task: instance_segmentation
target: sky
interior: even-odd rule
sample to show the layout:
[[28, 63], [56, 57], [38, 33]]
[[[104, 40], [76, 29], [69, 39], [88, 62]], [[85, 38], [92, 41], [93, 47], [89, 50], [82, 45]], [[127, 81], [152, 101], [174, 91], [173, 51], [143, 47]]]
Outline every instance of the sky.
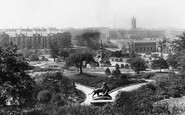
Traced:
[[131, 24], [131, 18], [134, 16], [136, 19], [137, 27], [142, 28], [166, 28], [170, 27], [181, 28], [185, 29], [185, 0], [0, 0], [0, 28], [18, 28], [23, 27], [21, 28], [34, 27], [50, 27], [65, 28], [72, 27], [76, 28], [97, 27], [101, 27], [122, 28], [130, 28]]

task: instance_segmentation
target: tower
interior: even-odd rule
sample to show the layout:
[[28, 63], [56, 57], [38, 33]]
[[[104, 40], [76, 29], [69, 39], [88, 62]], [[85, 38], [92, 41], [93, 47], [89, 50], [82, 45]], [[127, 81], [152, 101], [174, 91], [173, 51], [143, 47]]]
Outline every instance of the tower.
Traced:
[[102, 38], [101, 41], [99, 49], [97, 52], [96, 59], [95, 59], [99, 64], [100, 68], [101, 67], [103, 66], [104, 58], [104, 50], [102, 42]]
[[133, 16], [131, 20], [131, 29], [136, 29], [136, 20], [134, 16]]

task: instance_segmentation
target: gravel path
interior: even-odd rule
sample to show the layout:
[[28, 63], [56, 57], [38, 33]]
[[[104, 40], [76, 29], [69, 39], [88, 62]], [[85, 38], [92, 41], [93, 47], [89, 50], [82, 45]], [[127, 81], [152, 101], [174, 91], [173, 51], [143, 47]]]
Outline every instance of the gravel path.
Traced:
[[95, 89], [94, 88], [86, 86], [79, 84], [75, 84], [77, 89], [78, 89], [85, 93], [86, 97], [85, 101], [82, 103], [80, 104], [83, 105], [90, 105], [90, 103], [92, 100], [92, 95], [88, 95], [91, 93], [93, 93], [91, 92]]
[[[95, 88], [86, 86], [79, 84], [75, 84], [77, 89], [78, 89], [84, 92], [86, 96], [86, 98], [84, 102], [80, 104], [83, 105], [90, 105], [90, 102], [94, 102], [92, 101], [96, 102], [93, 100], [92, 99], [92, 95], [93, 94], [89, 95], [93, 90]], [[116, 96], [119, 92], [120, 91], [132, 91], [137, 89], [142, 86], [147, 84], [147, 83], [141, 83], [139, 84], [135, 84], [128, 86], [122, 88], [114, 91], [110, 93], [110, 95], [112, 98], [113, 99], [108, 102], [111, 102], [115, 101]], [[148, 84], [149, 82], [153, 82], [153, 80], [148, 80]], [[102, 102], [104, 102], [104, 100], [100, 101]], [[97, 101], [99, 102], [100, 100]]]

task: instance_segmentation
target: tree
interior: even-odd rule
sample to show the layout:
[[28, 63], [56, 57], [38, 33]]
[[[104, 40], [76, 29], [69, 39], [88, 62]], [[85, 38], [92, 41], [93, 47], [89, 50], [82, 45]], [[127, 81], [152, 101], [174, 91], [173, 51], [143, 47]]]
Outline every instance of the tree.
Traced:
[[173, 69], [178, 67], [179, 66], [177, 58], [179, 56], [175, 55], [169, 55], [167, 59], [167, 64], [172, 67], [172, 72], [173, 70]]
[[100, 33], [98, 32], [89, 31], [85, 32], [83, 34], [79, 35], [78, 35], [75, 37], [77, 42], [76, 44], [79, 46], [89, 47], [90, 48], [94, 50], [97, 50], [98, 49], [100, 45], [99, 40], [100, 42]]
[[3, 32], [3, 33], [0, 34], [0, 43], [1, 45], [7, 43], [5, 44], [9, 43], [9, 35]]
[[114, 57], [121, 57], [122, 55], [122, 51], [121, 50], [119, 51], [112, 52], [111, 56]]
[[184, 60], [185, 62], [185, 32], [183, 32], [179, 37], [178, 35], [178, 39], [174, 40], [172, 43], [174, 50], [176, 51], [175, 54], [174, 53], [176, 59], [178, 63], [177, 64], [181, 67], [183, 71], [182, 72], [184, 71], [185, 65]]
[[123, 44], [121, 51], [122, 51], [122, 54], [127, 53], [127, 49], [125, 45]]
[[161, 54], [161, 58], [163, 58], [163, 53], [166, 47], [166, 45], [167, 41], [164, 39], [161, 41], [159, 41], [160, 52]]
[[160, 73], [161, 71], [161, 69], [167, 69], [168, 67], [167, 61], [162, 58], [160, 58], [156, 60], [153, 60], [151, 67], [155, 69], [160, 69]]
[[55, 40], [56, 38], [58, 40], [58, 44], [59, 44], [61, 48], [67, 48], [67, 49], [72, 47], [71, 38], [71, 33], [69, 32], [63, 32], [65, 33], [60, 33], [56, 34], [53, 36]]
[[172, 42], [173, 46], [177, 52], [181, 52], [181, 51], [185, 50], [185, 32], [183, 32], [182, 35], [178, 36], [179, 39], [177, 39]]
[[86, 63], [94, 62], [94, 59], [92, 55], [86, 52], [76, 52], [78, 53], [74, 53], [69, 56], [66, 61], [66, 66], [65, 64], [66, 67], [75, 66], [80, 69], [80, 74], [82, 74], [83, 73], [82, 68], [84, 60]]
[[54, 60], [54, 62], [57, 57], [58, 57], [60, 48], [56, 39], [52, 39], [51, 41], [50, 39], [50, 54], [51, 56]]
[[24, 57], [24, 58], [28, 59], [29, 58], [32, 53], [33, 55], [33, 51], [27, 48], [23, 48], [25, 49], [20, 50], [20, 52]]
[[65, 50], [61, 50], [59, 53], [60, 57], [63, 57], [65, 59], [67, 57], [69, 57], [69, 51]]
[[115, 66], [115, 70], [112, 71], [112, 75], [115, 77], [119, 77], [121, 73], [121, 71], [119, 69], [119, 65], [117, 63]]
[[[61, 53], [59, 52], [64, 52], [65, 50], [63, 49], [67, 49], [72, 47], [71, 38], [71, 34], [69, 32], [66, 32], [62, 33], [58, 33], [53, 35], [51, 40], [50, 41], [50, 53], [54, 60], [54, 62], [56, 57], [57, 59], [58, 55], [59, 57]], [[63, 56], [65, 57], [64, 54]], [[66, 52], [65, 53], [66, 55]]]
[[29, 65], [23, 57], [22, 55], [17, 53], [17, 46], [12, 43], [8, 44], [6, 44], [2, 46], [0, 46], [0, 81], [1, 97], [9, 97], [18, 98], [21, 100], [27, 100], [32, 99], [32, 93], [34, 84], [34, 80], [25, 72], [26, 70], [30, 69], [30, 67]]
[[145, 61], [142, 59], [138, 57], [134, 58], [131, 58], [129, 62], [132, 69], [139, 75], [140, 73], [140, 71], [142, 71], [146, 70], [147, 66]]

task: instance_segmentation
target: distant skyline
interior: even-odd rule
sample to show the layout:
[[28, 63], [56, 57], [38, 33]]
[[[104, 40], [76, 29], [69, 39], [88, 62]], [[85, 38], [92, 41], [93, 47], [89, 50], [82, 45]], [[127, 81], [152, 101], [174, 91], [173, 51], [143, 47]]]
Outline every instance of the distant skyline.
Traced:
[[134, 16], [136, 19], [137, 27], [142, 28], [165, 28], [170, 27], [181, 28], [185, 29], [185, 17], [184, 13], [185, 9], [184, 4], [185, 6], [185, 0], [0, 0], [0, 15], [1, 13], [0, 21], [0, 28], [20, 28], [20, 27], [24, 28], [31, 27], [29, 28], [36, 27], [50, 27], [65, 28], [72, 27], [77, 28], [96, 27], [127, 28], [131, 28], [131, 18]]

